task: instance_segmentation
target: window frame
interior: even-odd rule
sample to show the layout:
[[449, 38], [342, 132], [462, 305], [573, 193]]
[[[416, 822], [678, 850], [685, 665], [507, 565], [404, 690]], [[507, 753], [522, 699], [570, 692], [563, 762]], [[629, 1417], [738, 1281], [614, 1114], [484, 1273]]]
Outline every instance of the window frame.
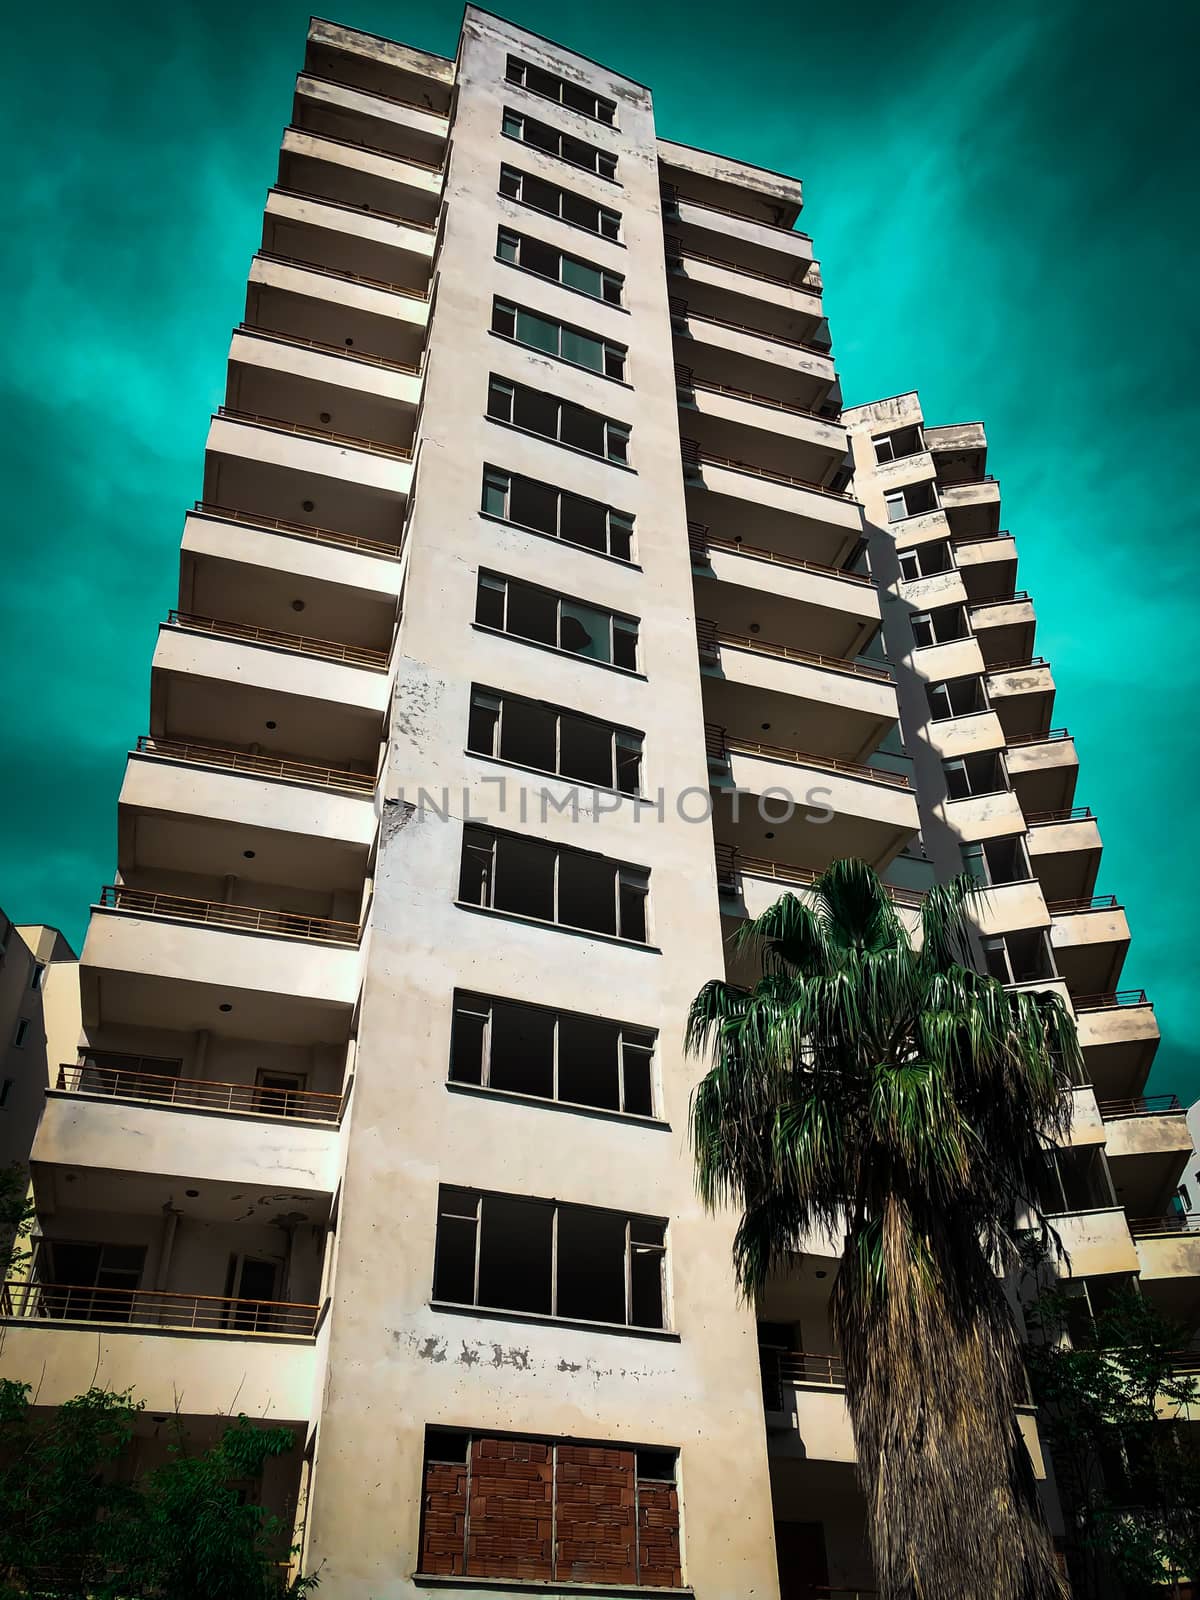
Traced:
[[[602, 304], [624, 310], [625, 275], [601, 266], [500, 224], [497, 230], [496, 260]], [[576, 284], [568, 283], [563, 276], [563, 262], [570, 262], [599, 276], [601, 284], [601, 292], [597, 294]], [[544, 272], [523, 262], [521, 258], [525, 244], [532, 244], [553, 253], [557, 259], [555, 274]], [[607, 293], [610, 287], [616, 290], [614, 294]], [[511, 254], [504, 253], [506, 248], [511, 249]]]
[[[495, 336], [508, 340], [520, 347], [563, 362], [573, 368], [620, 383], [628, 387], [625, 371], [629, 352], [626, 346], [499, 296], [493, 296], [491, 330]], [[600, 347], [601, 365], [595, 366], [575, 360], [563, 353], [563, 334], [569, 334], [591, 341]], [[530, 318], [556, 330], [556, 349], [552, 351], [521, 338], [518, 331], [521, 317]], [[497, 326], [498, 320], [507, 320], [511, 314], [512, 333]], [[612, 365], [620, 370], [609, 370]]]
[[[576, 227], [598, 238], [618, 244], [622, 242], [623, 220], [621, 212], [522, 169], [501, 161], [498, 191], [501, 197], [569, 226]], [[541, 185], [554, 194], [555, 208], [539, 204], [524, 192], [528, 183]], [[596, 226], [566, 214], [566, 208], [572, 203], [595, 210]]]
[[[472, 682], [468, 709], [473, 713], [480, 699], [496, 701], [490, 751], [476, 749], [471, 743], [470, 715], [468, 719], [467, 753], [523, 767], [528, 764], [514, 762], [501, 754], [505, 703], [534, 707], [553, 715], [555, 723], [556, 768], [527, 768], [571, 783], [604, 789], [635, 799], [643, 799], [644, 732], [547, 701], [494, 689]], [[609, 734], [613, 781], [609, 784], [595, 784], [588, 780], [561, 770], [562, 722], [563, 716], [604, 729]], [[636, 743], [637, 765], [637, 787], [624, 789], [619, 782], [622, 742], [631, 750]]]
[[[477, 575], [477, 601], [475, 626], [579, 660], [625, 673], [640, 675], [640, 619], [574, 598], [524, 579], [512, 578], [485, 568], [480, 568]], [[556, 642], [552, 644], [512, 630], [508, 625], [509, 598], [512, 584], [552, 598], [556, 603]], [[570, 649], [561, 644], [563, 604], [571, 606], [581, 606], [609, 618], [609, 658], [605, 660]], [[478, 613], [481, 591], [501, 592], [503, 622], [499, 627], [479, 620]], [[618, 633], [632, 637], [634, 664], [628, 667], [613, 659], [615, 639]]]
[[[601, 462], [633, 470], [629, 459], [632, 425], [586, 406], [497, 373], [489, 373], [486, 414], [489, 419]], [[541, 400], [555, 408], [554, 432], [547, 432], [515, 421], [515, 404], [518, 391]], [[601, 425], [603, 439], [603, 451], [594, 451], [563, 438], [564, 421], [572, 412]], [[492, 409], [494, 391], [509, 390], [509, 411], [507, 416], [499, 415]], [[558, 493], [575, 494], [573, 490], [559, 489]], [[619, 453], [613, 453], [614, 442], [619, 445]], [[632, 526], [634, 519], [631, 513], [621, 513], [628, 516]], [[526, 474], [515, 473], [511, 476], [527, 477]]]
[[[502, 109], [501, 133], [523, 147], [558, 160], [575, 169], [619, 185], [617, 176], [618, 156], [613, 152], [590, 144], [586, 141], [506, 105]], [[528, 139], [524, 133], [527, 123], [544, 132], [557, 142], [556, 150]], [[595, 159], [591, 162], [579, 161], [564, 152], [567, 140], [585, 150]], [[520, 132], [513, 132], [508, 125], [510, 121], [520, 123]], [[608, 166], [612, 170], [601, 170]]]
[[[513, 1317], [587, 1324], [635, 1333], [672, 1334], [667, 1267], [669, 1219], [625, 1211], [620, 1208], [595, 1206], [450, 1183], [439, 1183], [434, 1265], [430, 1302], [433, 1307], [446, 1306]], [[548, 1210], [551, 1218], [549, 1262], [550, 1311], [540, 1312], [497, 1306], [480, 1300], [485, 1204], [487, 1200], [514, 1201]], [[558, 1311], [560, 1287], [558, 1239], [561, 1212], [583, 1213], [624, 1220], [623, 1268], [625, 1316], [622, 1321], [582, 1317]], [[465, 1223], [468, 1214], [465, 1208], [471, 1197], [475, 1201], [473, 1298], [469, 1301], [449, 1300], [432, 1293], [436, 1285], [444, 1217]], [[654, 1252], [658, 1257], [661, 1324], [633, 1322], [633, 1262], [635, 1249]], [[444, 1212], [444, 1198], [452, 1196], [464, 1205], [462, 1212]], [[634, 1231], [659, 1230], [660, 1242], [633, 1238]]]
[[[591, 90], [575, 90], [582, 97], [591, 97], [597, 109], [590, 112], [563, 100], [562, 89], [577, 89], [559, 75], [508, 53], [506, 59], [504, 80], [539, 98], [585, 117], [603, 126], [617, 128], [617, 103]], [[558, 92], [552, 95], [544, 90], [531, 86], [527, 79], [530, 71], [541, 74], [556, 85]], [[609, 115], [600, 115], [600, 107], [608, 108]]]

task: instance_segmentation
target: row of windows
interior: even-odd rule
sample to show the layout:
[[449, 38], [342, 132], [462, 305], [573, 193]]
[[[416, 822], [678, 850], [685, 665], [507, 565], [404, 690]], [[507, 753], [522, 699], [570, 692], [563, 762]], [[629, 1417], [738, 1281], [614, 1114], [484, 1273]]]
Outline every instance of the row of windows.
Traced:
[[609, 126], [616, 126], [616, 103], [564, 78], [511, 55], [507, 59], [506, 80], [527, 90]]
[[498, 230], [496, 253], [498, 259], [591, 297], [619, 307], [623, 302], [624, 278], [622, 274], [595, 265], [552, 246], [501, 226]]
[[630, 426], [582, 406], [493, 374], [489, 379], [488, 416], [519, 427], [586, 453], [598, 456], [621, 465], [628, 465]]
[[464, 826], [459, 888], [459, 902], [587, 932], [645, 944], [648, 939], [649, 871], [604, 856], [521, 834], [501, 833], [489, 827]]
[[501, 164], [499, 191], [504, 196], [558, 219], [615, 241], [620, 238], [621, 218], [619, 213], [536, 176], [506, 164]]
[[641, 793], [642, 733], [540, 701], [476, 687], [472, 689], [467, 746], [471, 752], [597, 787], [613, 789], [633, 796]]
[[607, 505], [525, 476], [485, 466], [480, 509], [484, 514], [624, 561], [632, 560], [633, 517]]
[[628, 671], [638, 670], [639, 623], [637, 619], [569, 598], [548, 589], [502, 575], [481, 571], [478, 578], [476, 624], [484, 627]]
[[610, 180], [616, 180], [617, 158], [614, 153], [593, 146], [549, 125], [506, 107], [502, 119], [502, 133], [507, 136], [589, 172]]
[[493, 301], [492, 331], [530, 348], [613, 379], [624, 382], [627, 354], [627, 346], [598, 337], [576, 327], [498, 298]]

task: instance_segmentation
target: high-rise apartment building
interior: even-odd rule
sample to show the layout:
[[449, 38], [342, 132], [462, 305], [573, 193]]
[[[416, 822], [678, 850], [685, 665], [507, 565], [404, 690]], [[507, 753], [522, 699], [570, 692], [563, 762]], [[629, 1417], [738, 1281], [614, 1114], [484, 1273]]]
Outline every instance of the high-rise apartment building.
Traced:
[[812, 240], [798, 229], [800, 182], [660, 138], [642, 85], [469, 5], [454, 62], [316, 19], [230, 355], [227, 397], [208, 434], [202, 496], [184, 522], [179, 596], [153, 654], [149, 719], [120, 791], [117, 874], [96, 903], [81, 960], [82, 1041], [76, 1062], [54, 1066], [31, 1162], [39, 1232], [31, 1277], [6, 1289], [2, 1373], [40, 1374], [43, 1405], [100, 1382], [138, 1387], [142, 1460], [153, 1461], [176, 1409], [202, 1439], [232, 1410], [292, 1425], [298, 1443], [260, 1492], [291, 1519], [330, 1600], [461, 1592], [626, 1593], [643, 1587], [727, 1600], [871, 1588], [851, 1433], [825, 1317], [837, 1247], [816, 1241], [754, 1311], [737, 1301], [729, 1263], [733, 1219], [706, 1215], [694, 1192], [685, 1123], [698, 1067], [681, 1050], [688, 1003], [725, 965], [728, 932], [842, 855], [869, 860], [911, 910], [926, 883], [966, 866], [993, 885], [981, 949], [1003, 981], [1057, 986], [1079, 1013], [1091, 1079], [1057, 1168], [1065, 1227], [1085, 1286], [1130, 1278], [1195, 1314], [1200, 1237], [1163, 1223], [1184, 1154], [1183, 1120], [1140, 1100], [1158, 1034], [1149, 1003], [1118, 992], [1125, 917], [1089, 902], [1100, 838], [1074, 802], [1075, 750], [1051, 722], [1050, 668], [1032, 658], [1033, 625], [976, 428], [926, 429], [913, 395], [843, 415]]

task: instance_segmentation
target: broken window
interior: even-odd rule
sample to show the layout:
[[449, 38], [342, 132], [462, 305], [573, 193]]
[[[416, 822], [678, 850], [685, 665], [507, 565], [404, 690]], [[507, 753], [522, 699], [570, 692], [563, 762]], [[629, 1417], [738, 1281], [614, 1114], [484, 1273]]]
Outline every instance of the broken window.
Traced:
[[427, 1428], [425, 1439], [420, 1574], [564, 1584], [669, 1588], [682, 1587], [677, 1451], [514, 1435], [480, 1435], [461, 1430]]
[[654, 1116], [655, 1097], [653, 1071], [655, 1033], [620, 1022], [470, 993], [456, 993], [449, 1077], [451, 1081], [641, 1117]]
[[[540, 435], [586, 453], [623, 465], [628, 465], [630, 427], [589, 409], [494, 375], [490, 378], [487, 411], [489, 417]], [[628, 525], [632, 527], [632, 516], [618, 513]], [[562, 499], [579, 499], [562, 491]]]
[[944, 573], [953, 569], [954, 565], [948, 544], [944, 541], [931, 541], [902, 550], [897, 554], [902, 581], [910, 582]]
[[1000, 754], [993, 751], [973, 754], [966, 757], [947, 760], [943, 764], [946, 779], [948, 798], [961, 799], [976, 795], [997, 793], [1011, 788]]
[[476, 624], [630, 671], [637, 670], [639, 624], [637, 620], [558, 595], [534, 585], [481, 571], [478, 578]]
[[503, 134], [607, 179], [616, 179], [617, 157], [611, 152], [594, 147], [575, 137], [506, 107], [502, 117], [502, 130]]
[[935, 488], [932, 480], [903, 486], [886, 492], [884, 498], [888, 521], [895, 522], [937, 509], [938, 502]]
[[914, 424], [880, 435], [873, 436], [877, 464], [883, 464], [921, 452], [924, 448], [922, 431], [919, 425]]
[[612, 788], [628, 794], [640, 794], [643, 734], [538, 701], [473, 687], [467, 745], [471, 751], [599, 787]]
[[649, 872], [595, 853], [563, 847], [545, 841], [468, 825], [464, 830], [459, 892], [460, 901], [568, 927], [646, 943]]
[[503, 227], [497, 231], [497, 258], [605, 302], [618, 305], [623, 302], [624, 275], [594, 265], [537, 240]]
[[920, 648], [954, 641], [968, 637], [970, 632], [964, 607], [960, 605], [951, 605], [924, 612], [914, 613], [910, 618], [915, 647]]
[[665, 1222], [602, 1209], [479, 1191], [445, 1185], [440, 1187], [433, 1298], [483, 1308], [656, 1329], [665, 1328]]
[[1037, 982], [1054, 978], [1056, 974], [1046, 934], [1041, 928], [1008, 933], [1002, 936], [991, 936], [981, 939], [985, 970], [988, 975], [1005, 984]]
[[965, 871], [983, 885], [998, 885], [1029, 881], [1033, 877], [1023, 835], [1013, 835], [965, 844], [960, 847]]
[[926, 685], [932, 720], [937, 721], [979, 713], [989, 709], [980, 677], [974, 676]]
[[625, 346], [497, 298], [493, 303], [492, 331], [500, 335], [573, 364], [618, 380], [624, 381], [627, 350]]
[[501, 194], [553, 217], [613, 240], [620, 237], [621, 218], [618, 212], [507, 164], [501, 164], [499, 188]]
[[507, 81], [521, 86], [530, 92], [539, 95], [605, 124], [616, 125], [616, 103], [579, 85], [510, 55], [507, 59], [506, 72]]

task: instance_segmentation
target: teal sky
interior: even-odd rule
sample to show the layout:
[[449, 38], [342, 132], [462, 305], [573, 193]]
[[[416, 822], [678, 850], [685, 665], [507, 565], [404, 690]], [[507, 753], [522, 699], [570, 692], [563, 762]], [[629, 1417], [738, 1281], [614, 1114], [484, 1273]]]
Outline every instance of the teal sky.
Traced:
[[[660, 133], [802, 176], [848, 405], [917, 387], [931, 421], [982, 419], [1039, 621], [1037, 648], [1051, 659], [1059, 692], [1055, 720], [1075, 733], [1083, 767], [1078, 800], [1097, 811], [1106, 848], [1099, 888], [1124, 900], [1135, 934], [1124, 982], [1151, 990], [1165, 1038], [1152, 1086], [1200, 1094], [1200, 1045], [1187, 1033], [1196, 977], [1194, 922], [1200, 875], [1195, 840], [1198, 579], [1195, 67], [1200, 9], [1163, 0], [1032, 0], [837, 5], [512, 1], [506, 15], [651, 85]], [[54, 921], [79, 945], [91, 896], [113, 871], [116, 797], [126, 749], [146, 727], [149, 667], [157, 623], [174, 601], [181, 515], [199, 491], [207, 415], [222, 399], [229, 331], [243, 311], [245, 277], [304, 45], [308, 8], [291, 0], [132, 0], [101, 6], [27, 6], [8, 38], [5, 290], [9, 333], [0, 351], [5, 421], [0, 437], [9, 517], [0, 588], [0, 634], [6, 655], [0, 902], [15, 919]], [[340, 0], [335, 19], [453, 55], [462, 10], [456, 0]]]

